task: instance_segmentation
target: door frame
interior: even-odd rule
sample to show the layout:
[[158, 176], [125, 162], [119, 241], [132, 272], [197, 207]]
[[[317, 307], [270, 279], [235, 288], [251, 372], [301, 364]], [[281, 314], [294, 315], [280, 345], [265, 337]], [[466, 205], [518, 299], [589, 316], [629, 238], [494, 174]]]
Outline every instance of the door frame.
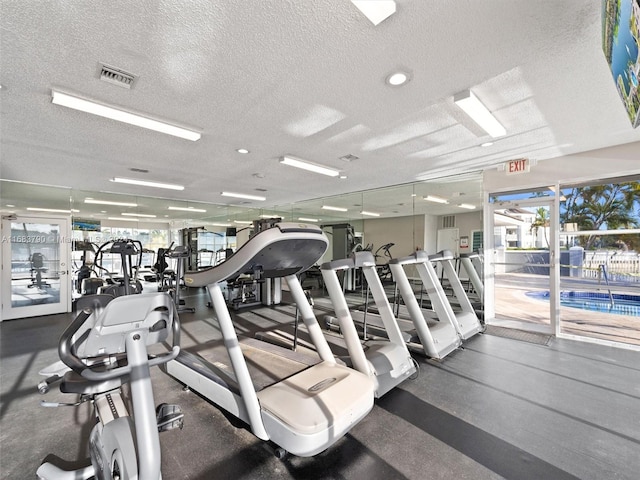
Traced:
[[[70, 273], [72, 240], [71, 233], [71, 217], [59, 216], [17, 215], [3, 216], [1, 228], [2, 240], [0, 247], [0, 258], [2, 265], [2, 271], [1, 275], [2, 283], [0, 294], [1, 303], [0, 314], [0, 321], [44, 315], [71, 312], [72, 303], [71, 298], [71, 277]], [[11, 224], [16, 222], [23, 223], [48, 223], [60, 225], [58, 242], [60, 250], [60, 263], [58, 272], [60, 276], [60, 302], [56, 303], [12, 307], [11, 262]]]
[[[485, 316], [486, 323], [490, 324], [496, 321], [495, 302], [496, 291], [495, 286], [495, 270], [496, 250], [494, 229], [495, 225], [494, 213], [496, 209], [512, 207], [530, 207], [549, 206], [549, 290], [550, 294], [549, 309], [549, 327], [536, 325], [525, 321], [514, 321], [514, 327], [526, 330], [539, 331], [557, 336], [560, 332], [559, 316], [560, 308], [560, 298], [559, 291], [560, 285], [559, 250], [559, 197], [555, 195], [546, 197], [522, 199], [490, 203], [490, 197], [497, 194], [503, 195], [511, 192], [509, 191], [492, 193], [485, 192], [484, 205], [484, 223], [487, 227], [484, 233], [484, 242]], [[557, 183], [554, 191], [560, 191]], [[518, 190], [524, 192], [528, 190]]]

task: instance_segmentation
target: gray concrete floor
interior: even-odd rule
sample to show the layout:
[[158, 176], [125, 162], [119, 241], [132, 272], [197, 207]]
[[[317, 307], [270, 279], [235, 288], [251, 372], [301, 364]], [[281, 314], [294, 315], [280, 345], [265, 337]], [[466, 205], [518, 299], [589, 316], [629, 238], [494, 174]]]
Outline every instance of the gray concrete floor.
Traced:
[[[597, 345], [554, 339], [546, 346], [486, 334], [476, 336], [440, 363], [416, 356], [421, 371], [417, 379], [407, 381], [378, 401], [372, 412], [333, 447], [315, 457], [276, 459], [268, 445], [252, 435], [245, 426], [155, 368], [152, 374], [156, 402], [179, 403], [185, 412], [185, 428], [161, 434], [163, 478], [170, 480], [193, 479], [491, 479], [503, 478], [522, 479], [637, 479], [640, 466], [640, 353]], [[36, 392], [39, 370], [57, 359], [57, 338], [73, 316], [69, 314], [0, 322], [0, 477], [7, 480], [35, 478], [35, 471], [45, 457], [80, 463], [86, 456], [86, 438], [91, 426], [87, 407], [47, 409], [38, 406], [43, 397]], [[196, 307], [196, 314], [182, 313], [185, 345], [197, 345], [203, 335], [216, 335], [214, 313], [206, 307], [207, 298], [202, 291], [189, 291], [186, 304]], [[262, 308], [237, 314], [240, 329], [249, 336], [255, 330], [291, 325], [294, 307], [282, 305], [276, 308]], [[45, 396], [49, 400], [70, 400], [54, 390]]]

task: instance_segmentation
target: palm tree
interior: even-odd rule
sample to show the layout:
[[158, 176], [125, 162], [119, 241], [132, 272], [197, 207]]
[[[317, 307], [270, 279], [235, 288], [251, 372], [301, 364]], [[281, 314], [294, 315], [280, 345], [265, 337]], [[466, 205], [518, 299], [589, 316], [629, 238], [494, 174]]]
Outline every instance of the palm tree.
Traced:
[[534, 220], [531, 225], [530, 230], [533, 234], [537, 236], [538, 230], [541, 228], [543, 228], [544, 237], [548, 248], [549, 247], [548, 232], [548, 228], [550, 224], [550, 219], [548, 209], [544, 207], [539, 207], [536, 211], [536, 216]]
[[[615, 184], [608, 184], [574, 188], [569, 192], [563, 193], [566, 199], [561, 217], [563, 223], [576, 223], [579, 230], [601, 230], [604, 226], [608, 229], [629, 228], [638, 228], [640, 224], [640, 217], [636, 209], [640, 204], [640, 181]], [[589, 249], [595, 244], [596, 236], [588, 236], [584, 245], [585, 249]], [[614, 242], [618, 239], [612, 236], [608, 239]]]

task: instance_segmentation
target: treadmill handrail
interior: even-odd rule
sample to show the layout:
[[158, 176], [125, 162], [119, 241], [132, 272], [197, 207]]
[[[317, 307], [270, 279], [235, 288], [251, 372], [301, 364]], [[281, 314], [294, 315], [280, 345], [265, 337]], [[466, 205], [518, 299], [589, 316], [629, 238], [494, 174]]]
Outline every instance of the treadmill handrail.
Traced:
[[[325, 233], [318, 226], [299, 223], [279, 223], [273, 227], [262, 231], [252, 237], [230, 257], [222, 263], [203, 270], [184, 272], [184, 278], [185, 284], [191, 287], [200, 287], [222, 282], [244, 273], [253, 272], [256, 266], [269, 271], [269, 277], [281, 277], [302, 272], [317, 262], [327, 250], [329, 243]], [[298, 242], [316, 244], [316, 248], [299, 248], [287, 251], [290, 255], [286, 260], [277, 255], [270, 255], [270, 251], [278, 244], [283, 242]]]
[[443, 250], [434, 254], [428, 255], [428, 259], [433, 262], [448, 260], [452, 260], [455, 258], [454, 257], [453, 253], [449, 250]]

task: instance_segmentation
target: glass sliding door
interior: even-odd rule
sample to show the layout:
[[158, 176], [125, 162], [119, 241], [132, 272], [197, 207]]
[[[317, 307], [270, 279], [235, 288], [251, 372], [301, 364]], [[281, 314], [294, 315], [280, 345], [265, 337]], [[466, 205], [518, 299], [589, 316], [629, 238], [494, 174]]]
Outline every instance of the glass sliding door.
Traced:
[[2, 226], [2, 320], [59, 313], [70, 311], [70, 282], [69, 278], [70, 236], [70, 221], [66, 218], [14, 217], [3, 217]]
[[529, 192], [510, 195], [492, 196], [488, 216], [489, 232], [493, 232], [489, 248], [485, 250], [485, 281], [488, 287], [484, 295], [492, 295], [493, 301], [485, 311], [487, 323], [497, 325], [549, 333], [555, 330], [554, 314], [555, 296], [554, 290], [555, 252], [553, 237], [554, 207], [553, 191], [547, 192]]
[[581, 337], [596, 342], [610, 342], [640, 348], [640, 181], [628, 178], [605, 184], [599, 183], [562, 188], [563, 195], [560, 207], [561, 224], [560, 243], [563, 255], [560, 282], [560, 335]]

